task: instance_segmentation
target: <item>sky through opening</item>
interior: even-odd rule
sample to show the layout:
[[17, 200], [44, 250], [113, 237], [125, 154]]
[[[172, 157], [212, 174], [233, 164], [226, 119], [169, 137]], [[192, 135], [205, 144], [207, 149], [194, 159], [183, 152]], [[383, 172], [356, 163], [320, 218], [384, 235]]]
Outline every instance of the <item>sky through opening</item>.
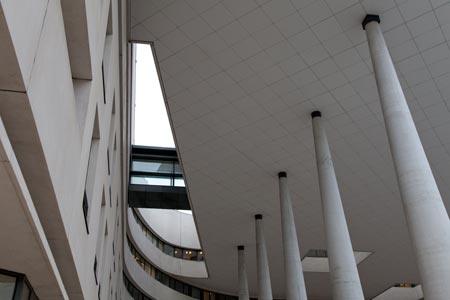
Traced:
[[161, 89], [151, 46], [148, 44], [141, 44], [135, 43], [136, 50], [135, 65], [136, 69], [135, 84], [135, 96], [134, 141], [134, 145], [175, 148], [175, 146], [164, 100]]

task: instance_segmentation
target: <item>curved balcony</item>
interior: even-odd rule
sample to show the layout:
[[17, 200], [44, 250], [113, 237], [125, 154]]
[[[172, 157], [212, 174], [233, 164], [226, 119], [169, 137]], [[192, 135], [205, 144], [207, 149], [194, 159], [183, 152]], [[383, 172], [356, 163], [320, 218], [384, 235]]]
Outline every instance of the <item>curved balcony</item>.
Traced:
[[199, 249], [201, 248], [195, 223], [192, 215], [175, 210], [167, 209], [147, 209], [139, 208], [138, 212], [146, 224], [164, 240], [171, 244], [190, 249]]
[[[125, 271], [127, 279], [131, 282], [134, 287], [134, 289], [127, 288], [133, 299], [138, 300], [149, 299], [164, 300], [162, 299], [181, 300], [193, 300], [194, 298], [185, 295], [176, 291], [156, 280], [155, 276], [150, 276], [152, 269], [147, 266], [145, 269], [145, 264], [143, 260], [137, 260], [131, 253], [129, 245], [124, 245], [124, 253]], [[152, 272], [156, 274], [154, 267]]]
[[142, 254], [158, 268], [167, 273], [178, 276], [197, 278], [207, 278], [208, 276], [206, 267], [201, 250], [193, 249], [178, 248], [167, 243], [163, 243], [161, 240], [155, 239], [155, 235], [146, 226], [139, 217], [136, 212], [129, 208], [128, 211], [128, 230], [130, 234], [130, 237], [138, 249], [144, 253]]
[[[199, 246], [195, 247], [187, 247], [176, 242], [175, 243], [164, 238], [165, 232], [170, 232], [174, 235], [181, 236], [184, 232], [177, 223], [172, 220], [165, 218], [163, 220], [168, 222], [163, 222], [153, 221], [152, 224], [158, 224], [160, 225], [155, 227], [148, 225], [149, 217], [143, 217], [141, 212], [149, 214], [153, 217], [158, 218], [158, 213], [165, 215], [166, 212], [173, 212], [173, 211], [149, 209], [136, 211], [135, 209], [132, 209], [133, 216], [138, 224], [141, 228], [144, 235], [157, 247], [166, 254], [177, 258], [194, 261], [203, 261], [204, 257], [203, 252]], [[166, 227], [170, 227], [170, 229], [163, 229]], [[184, 213], [176, 212], [180, 215]], [[160, 230], [164, 232], [160, 235]], [[197, 245], [199, 244], [197, 238]], [[158, 234], [154, 233], [158, 231]]]
[[181, 300], [191, 300], [195, 299], [204, 300], [237, 300], [239, 297], [216, 293], [198, 288], [174, 278], [158, 269], [147, 261], [139, 251], [135, 247], [129, 239], [126, 247], [125, 245], [125, 265], [128, 277], [124, 281], [128, 280], [130, 282], [125, 282], [128, 290], [135, 300], [152, 299], [160, 300], [164, 299]]

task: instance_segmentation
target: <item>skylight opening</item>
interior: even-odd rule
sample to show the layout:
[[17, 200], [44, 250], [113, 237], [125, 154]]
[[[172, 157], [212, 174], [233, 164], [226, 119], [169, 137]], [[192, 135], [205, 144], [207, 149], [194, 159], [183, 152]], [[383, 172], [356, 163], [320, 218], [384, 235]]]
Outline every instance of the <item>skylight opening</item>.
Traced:
[[421, 285], [408, 283], [401, 284], [397, 284], [384, 291], [380, 294], [371, 300], [391, 300], [395, 299], [408, 300], [423, 300], [423, 293]]
[[167, 111], [161, 87], [155, 62], [152, 48], [150, 44], [134, 43], [133, 45], [135, 52], [134, 63], [135, 71], [133, 87], [134, 87], [134, 118], [133, 145], [171, 148], [175, 148], [175, 146]]
[[[306, 254], [302, 260], [303, 272], [329, 272], [328, 255], [327, 251], [323, 249], [310, 249]], [[354, 251], [355, 260], [358, 265], [360, 263], [364, 260], [370, 256], [373, 252], [363, 251]]]

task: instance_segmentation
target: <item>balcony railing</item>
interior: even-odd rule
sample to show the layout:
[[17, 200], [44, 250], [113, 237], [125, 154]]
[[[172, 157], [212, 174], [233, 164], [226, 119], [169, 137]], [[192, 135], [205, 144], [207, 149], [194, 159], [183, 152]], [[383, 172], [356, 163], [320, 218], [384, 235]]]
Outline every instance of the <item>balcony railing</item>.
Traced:
[[132, 209], [132, 213], [137, 223], [141, 229], [143, 233], [143, 235], [147, 237], [157, 248], [166, 254], [180, 259], [195, 261], [204, 261], [203, 251], [199, 249], [182, 248], [168, 243], [159, 238], [159, 237], [150, 230], [135, 210], [136, 209]]

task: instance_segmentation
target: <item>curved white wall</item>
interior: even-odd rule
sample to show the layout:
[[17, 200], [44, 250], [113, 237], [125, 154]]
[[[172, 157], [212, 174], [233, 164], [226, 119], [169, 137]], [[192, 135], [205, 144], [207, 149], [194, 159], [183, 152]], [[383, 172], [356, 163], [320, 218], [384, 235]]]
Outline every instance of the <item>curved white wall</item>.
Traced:
[[187, 296], [176, 291], [161, 283], [152, 277], [143, 270], [134, 259], [128, 246], [129, 245], [125, 245], [124, 250], [125, 266], [130, 279], [142, 290], [148, 295], [155, 299], [188, 300], [193, 300], [194, 298]]
[[194, 220], [192, 215], [173, 210], [161, 209], [144, 209], [140, 208], [139, 212], [145, 221], [153, 231], [159, 235], [162, 239], [170, 243], [181, 247], [195, 249], [201, 249], [201, 248]]
[[181, 276], [197, 278], [207, 278], [208, 276], [205, 263], [204, 261], [193, 261], [177, 258], [166, 254], [154, 245], [143, 233], [140, 227], [133, 216], [130, 207], [128, 210], [128, 229], [131, 235], [130, 237], [134, 241], [136, 246], [143, 255], [153, 264], [158, 268], [170, 274]]

